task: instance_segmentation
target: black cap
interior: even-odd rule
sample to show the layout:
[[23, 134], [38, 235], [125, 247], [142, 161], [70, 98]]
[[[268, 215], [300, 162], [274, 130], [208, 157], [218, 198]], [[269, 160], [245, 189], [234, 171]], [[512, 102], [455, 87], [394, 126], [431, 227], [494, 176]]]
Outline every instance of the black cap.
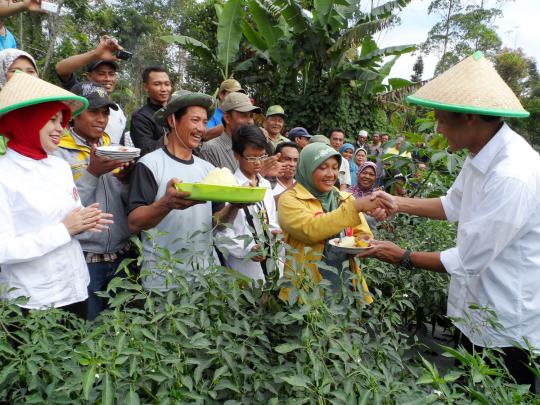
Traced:
[[116, 62], [112, 61], [97, 60], [87, 64], [85, 68], [86, 72], [90, 72], [94, 70], [99, 66], [103, 64], [107, 64], [113, 67], [116, 72], [118, 69], [118, 65]]
[[82, 82], [76, 84], [70, 91], [75, 94], [84, 97], [88, 100], [89, 104], [88, 109], [97, 109], [103, 107], [108, 107], [116, 111], [119, 109], [118, 105], [112, 102], [105, 88], [98, 84], [91, 82]]

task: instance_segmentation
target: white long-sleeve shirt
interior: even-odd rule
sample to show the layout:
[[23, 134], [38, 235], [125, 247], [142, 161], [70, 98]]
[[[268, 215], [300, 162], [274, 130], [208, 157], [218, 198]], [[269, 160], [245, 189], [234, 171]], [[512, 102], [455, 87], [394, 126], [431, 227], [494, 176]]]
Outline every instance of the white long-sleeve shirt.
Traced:
[[30, 297], [24, 308], [43, 309], [49, 307], [59, 307], [86, 300], [88, 296], [87, 289], [89, 278], [88, 269], [79, 242], [72, 238], [62, 222], [69, 212], [81, 205], [69, 166], [65, 161], [53, 156], [40, 160], [35, 160], [24, 156], [8, 148], [6, 155], [0, 158], [0, 285], [17, 289], [10, 292], [5, 291], [2, 298]]
[[[253, 239], [246, 216], [243, 210], [239, 210], [232, 224], [232, 228], [225, 228], [216, 233], [217, 238], [222, 240], [227, 239], [227, 244], [218, 243], [220, 249], [224, 254], [227, 266], [255, 280], [264, 279], [264, 274], [262, 270], [260, 262], [255, 262], [246, 257], [251, 253], [251, 250], [256, 243]], [[265, 210], [268, 220], [268, 224], [271, 229], [279, 229], [275, 203], [270, 183], [262, 177], [258, 175], [259, 183], [259, 187], [263, 187], [267, 188], [263, 201], [248, 207], [249, 212], [251, 213], [257, 234], [261, 235], [263, 231], [259, 218], [260, 211]], [[239, 168], [235, 173], [235, 177], [240, 185], [249, 185], [249, 181]], [[282, 271], [283, 261], [280, 261], [280, 274]]]
[[[540, 157], [525, 140], [513, 131], [505, 124], [495, 136], [474, 156], [467, 157], [462, 170], [446, 196], [441, 199], [448, 221], [458, 221], [457, 246], [441, 253], [441, 260], [446, 270], [451, 275], [448, 300], [448, 316], [462, 318], [456, 325], [474, 344], [487, 347], [511, 347], [515, 341], [523, 345], [525, 337], [533, 347], [540, 349]], [[488, 322], [489, 312], [470, 308], [471, 303], [494, 311], [502, 329], [495, 328]]]

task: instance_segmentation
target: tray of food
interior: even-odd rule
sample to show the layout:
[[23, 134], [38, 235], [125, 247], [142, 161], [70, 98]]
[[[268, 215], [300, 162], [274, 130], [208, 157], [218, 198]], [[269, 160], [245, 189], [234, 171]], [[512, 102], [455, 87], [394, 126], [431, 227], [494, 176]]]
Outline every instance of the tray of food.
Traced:
[[239, 185], [233, 174], [226, 168], [211, 170], [205, 179], [197, 183], [175, 183], [176, 190], [191, 193], [188, 199], [200, 201], [226, 202], [237, 203], [255, 203], [263, 200], [267, 189], [263, 187], [257, 187], [243, 186]]

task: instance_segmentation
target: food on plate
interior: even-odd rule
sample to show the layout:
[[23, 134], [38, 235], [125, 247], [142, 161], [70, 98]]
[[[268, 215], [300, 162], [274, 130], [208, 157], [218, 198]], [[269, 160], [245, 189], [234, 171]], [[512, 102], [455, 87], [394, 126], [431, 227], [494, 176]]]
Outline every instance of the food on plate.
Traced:
[[355, 248], [359, 247], [362, 248], [366, 248], [370, 246], [371, 240], [369, 236], [370, 235], [361, 235], [356, 237], [352, 236], [347, 236], [340, 239], [338, 244], [336, 244], [340, 247], [349, 248]]
[[356, 238], [353, 236], [346, 236], [340, 240], [339, 245], [340, 247], [353, 248], [355, 247], [356, 242]]
[[210, 171], [206, 177], [206, 178], [201, 181], [200, 184], [212, 185], [225, 186], [237, 186], [239, 185], [236, 179], [232, 173], [228, 168], [217, 168]]
[[369, 237], [366, 236], [364, 237], [361, 236], [356, 238], [356, 247], [369, 247], [370, 245], [370, 241]]

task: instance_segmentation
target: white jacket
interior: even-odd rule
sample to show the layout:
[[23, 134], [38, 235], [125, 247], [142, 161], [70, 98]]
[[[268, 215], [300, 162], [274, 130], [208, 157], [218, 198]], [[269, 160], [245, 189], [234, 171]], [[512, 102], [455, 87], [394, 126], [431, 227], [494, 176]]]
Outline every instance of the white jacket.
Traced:
[[[81, 204], [69, 166], [65, 161], [53, 156], [38, 161], [24, 156], [8, 148], [6, 155], [0, 158], [0, 284], [3, 298], [29, 297], [28, 303], [22, 306], [26, 308], [39, 309], [50, 307], [59, 307], [82, 301], [88, 297], [87, 288], [89, 281], [88, 269], [79, 242], [72, 238], [62, 222], [66, 215]], [[16, 289], [8, 292], [3, 288]]]
[[[227, 266], [255, 280], [264, 279], [264, 274], [262, 271], [261, 264], [245, 257], [251, 253], [251, 249], [255, 244], [245, 214], [243, 210], [239, 210], [233, 223], [231, 228], [225, 228], [217, 232], [216, 237], [217, 243], [225, 258]], [[258, 215], [264, 209], [268, 217], [268, 224], [271, 229], [279, 229], [277, 222], [277, 216], [274, 198], [270, 183], [262, 177], [258, 175], [259, 183], [259, 187], [266, 187], [267, 191], [262, 202], [248, 207], [249, 212], [252, 214], [255, 227], [258, 235], [262, 233], [262, 227]], [[240, 185], [248, 185], [249, 181], [238, 168], [235, 173], [235, 177]], [[283, 259], [280, 262], [280, 274], [283, 270]], [[224, 239], [230, 242], [226, 244], [221, 243]]]

